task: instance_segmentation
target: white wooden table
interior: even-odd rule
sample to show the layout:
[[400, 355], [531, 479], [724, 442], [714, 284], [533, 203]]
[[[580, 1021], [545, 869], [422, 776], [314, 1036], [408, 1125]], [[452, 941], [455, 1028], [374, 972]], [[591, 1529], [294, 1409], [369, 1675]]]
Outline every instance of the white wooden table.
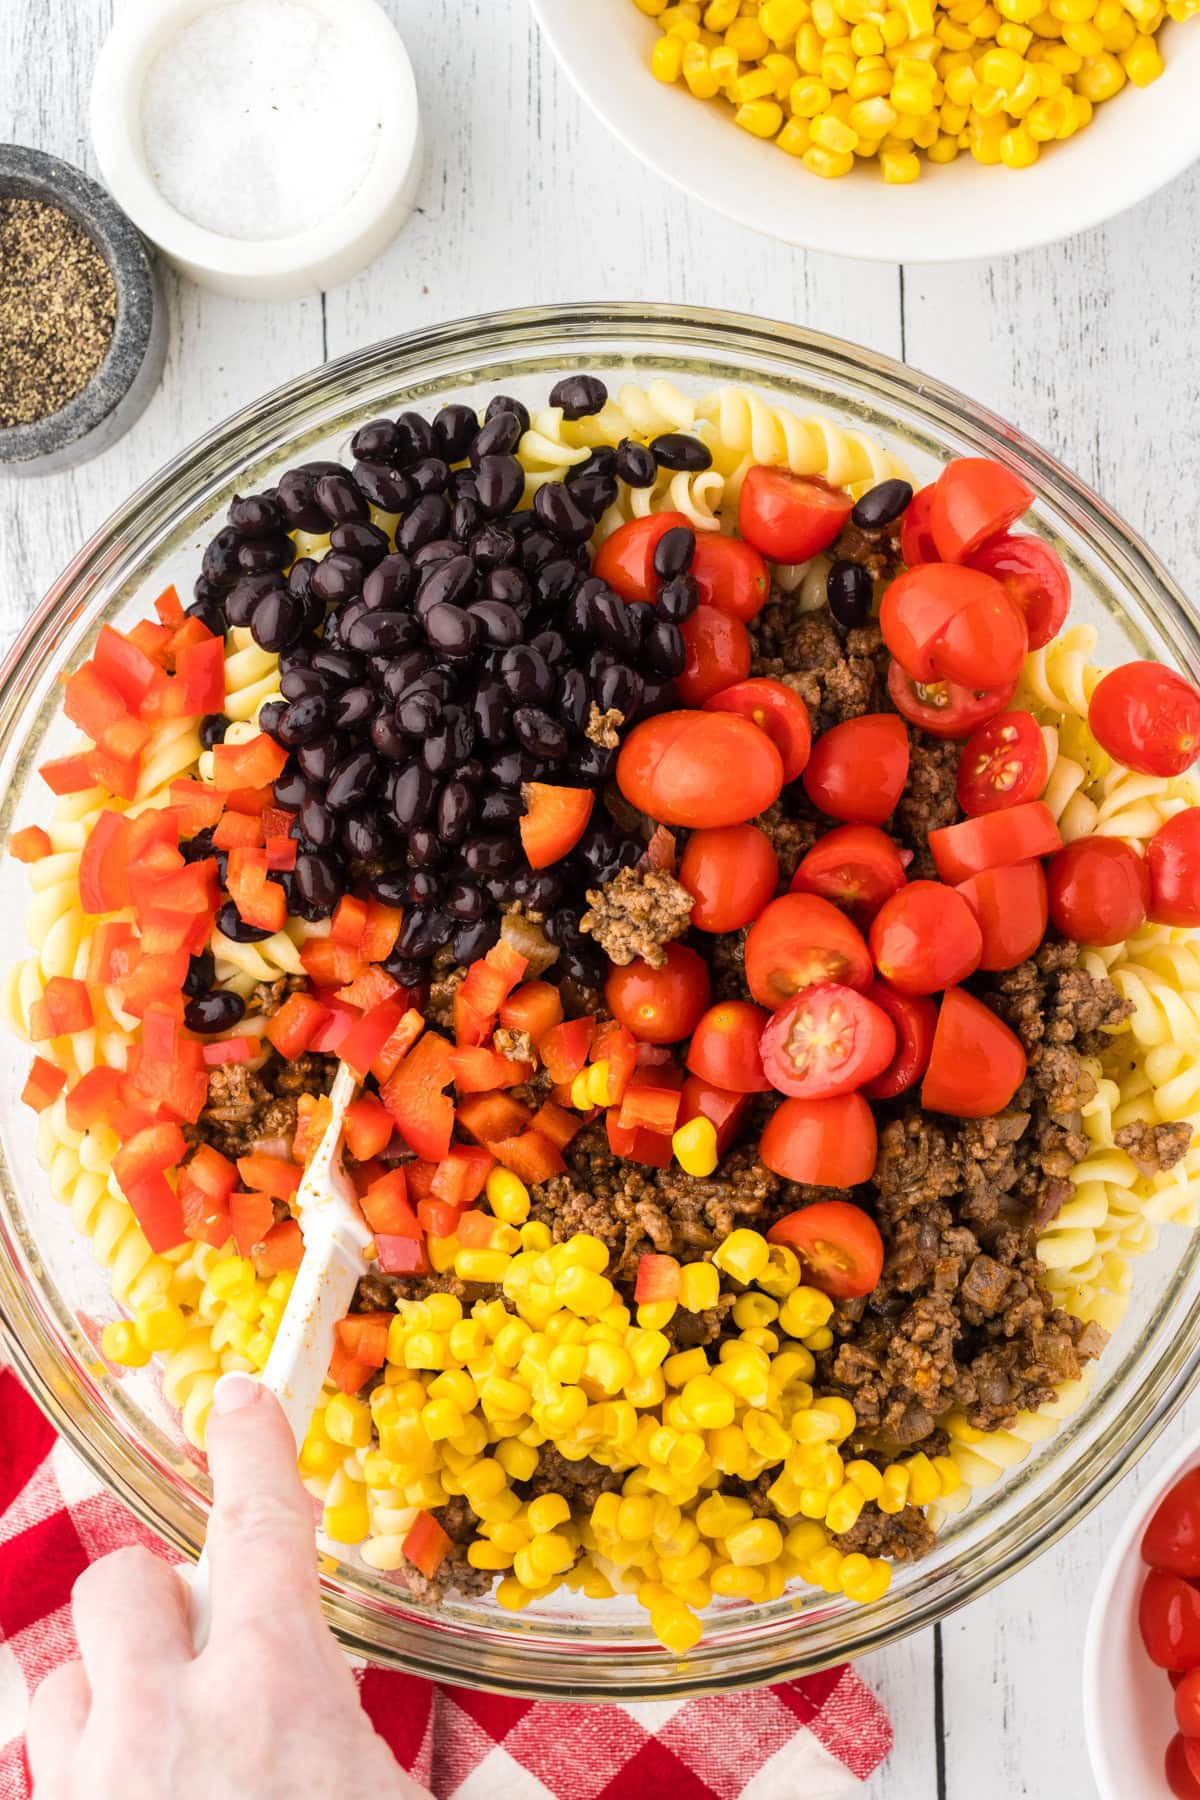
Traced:
[[[685, 300], [753, 312], [823, 329], [913, 362], [1014, 420], [1098, 488], [1153, 543], [1186, 588], [1200, 592], [1194, 473], [1200, 460], [1200, 369], [1194, 332], [1200, 281], [1200, 168], [1135, 214], [1072, 242], [1019, 258], [943, 269], [853, 264], [791, 250], [736, 227], [683, 198], [637, 165], [584, 110], [542, 47], [522, 0], [383, 0], [409, 42], [422, 95], [430, 149], [419, 212], [388, 255], [351, 285], [312, 302], [261, 307], [223, 300], [167, 278], [172, 338], [164, 383], [144, 418], [110, 453], [71, 475], [0, 483], [0, 629], [7, 638], [81, 542], [131, 489], [180, 446], [258, 393], [326, 358], [422, 324], [512, 304], [580, 300]], [[895, 1719], [896, 1752], [868, 1791], [871, 1800], [1085, 1800], [1093, 1793], [1080, 1728], [1079, 1651], [1089, 1598], [1104, 1552], [1147, 1472], [1162, 1463], [1187, 1426], [1177, 1419], [1137, 1472], [1060, 1547], [964, 1614], [862, 1664]], [[112, 0], [57, 0], [49, 33], [44, 0], [0, 0], [0, 131], [92, 167], [85, 121], [92, 58], [111, 18]]]

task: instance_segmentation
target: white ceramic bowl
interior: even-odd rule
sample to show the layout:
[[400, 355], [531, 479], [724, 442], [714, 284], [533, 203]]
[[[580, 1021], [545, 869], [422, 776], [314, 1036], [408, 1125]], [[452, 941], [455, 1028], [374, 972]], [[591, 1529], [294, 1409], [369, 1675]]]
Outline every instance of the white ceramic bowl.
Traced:
[[226, 236], [194, 224], [168, 201], [147, 168], [142, 139], [141, 95], [150, 64], [169, 37], [215, 6], [218, 0], [131, 0], [120, 12], [97, 60], [91, 94], [91, 129], [97, 158], [106, 183], [123, 209], [180, 270], [201, 285], [241, 298], [288, 299], [316, 293], [348, 280], [381, 253], [413, 209], [420, 175], [422, 152], [419, 110], [413, 70], [401, 37], [375, 0], [301, 0], [353, 42], [374, 83], [363, 103], [377, 108], [378, 136], [375, 153], [362, 184], [338, 214], [294, 235], [260, 241]]
[[530, 0], [549, 42], [584, 99], [617, 137], [644, 162], [688, 193], [744, 224], [794, 244], [853, 257], [913, 263], [964, 260], [1028, 248], [1090, 227], [1145, 198], [1200, 156], [1200, 22], [1168, 23], [1160, 35], [1168, 70], [1149, 90], [1128, 87], [1098, 110], [1090, 128], [1044, 153], [1035, 167], [1019, 172], [979, 165], [965, 153], [952, 165], [926, 169], [912, 186], [885, 186], [874, 169], [859, 168], [843, 179], [822, 181], [778, 149], [737, 129], [725, 102], [700, 103], [682, 85], [664, 86], [653, 79], [646, 63], [659, 29], [628, 0]]
[[1084, 1731], [1100, 1800], [1172, 1800], [1162, 1769], [1166, 1747], [1176, 1731], [1172, 1690], [1166, 1673], [1152, 1664], [1143, 1647], [1137, 1623], [1138, 1600], [1147, 1569], [1139, 1554], [1142, 1535], [1160, 1501], [1184, 1473], [1200, 1465], [1200, 1437], [1198, 1433], [1166, 1464], [1156, 1482], [1144, 1492], [1109, 1554], [1093, 1599], [1084, 1646]]

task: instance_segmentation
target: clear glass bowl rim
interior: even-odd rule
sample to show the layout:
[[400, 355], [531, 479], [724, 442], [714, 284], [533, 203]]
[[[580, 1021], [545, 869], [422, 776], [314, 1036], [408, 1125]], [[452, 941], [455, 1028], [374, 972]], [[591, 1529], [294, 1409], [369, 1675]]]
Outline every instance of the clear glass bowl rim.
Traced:
[[[806, 329], [715, 309], [649, 304], [573, 304], [509, 310], [428, 327], [365, 347], [286, 383], [219, 424], [161, 468], [93, 534], [32, 614], [0, 669], [0, 755], [12, 780], [15, 732], [41, 672], [85, 632], [106, 599], [105, 580], [136, 556], [148, 556], [170, 536], [172, 517], [190, 511], [233, 465], [281, 452], [336, 406], [343, 413], [383, 378], [414, 386], [447, 360], [499, 379], [506, 360], [542, 353], [566, 371], [593, 345], [685, 369], [687, 350], [739, 365], [743, 377], [824, 379], [867, 399], [880, 415], [917, 414], [935, 449], [948, 434], [972, 452], [1009, 460], [1153, 616], [1155, 632], [1182, 665], [1200, 679], [1200, 631], [1183, 594], [1154, 554], [1095, 493], [1019, 430], [941, 383], [879, 353]], [[680, 1660], [651, 1643], [561, 1640], [541, 1646], [513, 1626], [470, 1633], [431, 1615], [403, 1614], [388, 1645], [377, 1641], [371, 1611], [337, 1580], [325, 1580], [326, 1615], [351, 1653], [435, 1679], [543, 1699], [631, 1701], [734, 1689], [803, 1675], [883, 1646], [939, 1620], [1021, 1568], [1056, 1541], [1114, 1486], [1165, 1426], [1200, 1369], [1200, 1282], [1169, 1342], [1098, 1441], [1089, 1446], [1062, 1481], [940, 1567], [926, 1586], [830, 1617], [784, 1623], [767, 1635], [738, 1630]], [[92, 1471], [154, 1531], [185, 1556], [195, 1559], [203, 1538], [204, 1508], [149, 1463], [109, 1414], [80, 1391], [64, 1348], [25, 1293], [15, 1239], [0, 1205], [0, 1345], [46, 1414]], [[1182, 1256], [1174, 1294], [1198, 1267], [1195, 1245]]]

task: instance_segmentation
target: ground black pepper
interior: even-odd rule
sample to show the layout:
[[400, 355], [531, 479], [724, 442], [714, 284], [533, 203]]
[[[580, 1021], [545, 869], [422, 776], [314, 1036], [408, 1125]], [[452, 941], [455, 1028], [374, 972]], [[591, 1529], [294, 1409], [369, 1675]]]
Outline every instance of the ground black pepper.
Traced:
[[0, 201], [0, 427], [8, 428], [49, 417], [81, 392], [101, 365], [111, 343], [117, 315], [117, 289], [106, 260], [83, 230], [61, 208], [36, 200], [9, 198]]

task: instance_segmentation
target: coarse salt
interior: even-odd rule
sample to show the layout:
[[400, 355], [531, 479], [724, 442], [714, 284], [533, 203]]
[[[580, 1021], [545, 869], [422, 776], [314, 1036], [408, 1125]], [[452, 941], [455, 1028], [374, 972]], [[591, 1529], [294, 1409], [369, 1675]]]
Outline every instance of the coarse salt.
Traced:
[[299, 0], [224, 0], [177, 32], [162, 48], [148, 70], [140, 101], [143, 144], [149, 172], [166, 200], [194, 224], [225, 236], [254, 242], [284, 238], [316, 226], [344, 209], [365, 180], [379, 141], [381, 96], [372, 70], [351, 39]]

